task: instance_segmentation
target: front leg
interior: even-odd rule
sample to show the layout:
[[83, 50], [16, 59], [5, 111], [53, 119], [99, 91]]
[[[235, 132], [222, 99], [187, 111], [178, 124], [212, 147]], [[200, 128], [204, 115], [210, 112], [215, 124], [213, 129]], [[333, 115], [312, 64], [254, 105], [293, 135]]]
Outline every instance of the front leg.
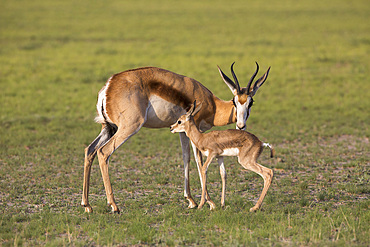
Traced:
[[[202, 192], [203, 190], [203, 184], [202, 169], [204, 165], [203, 166], [202, 153], [196, 147], [192, 142], [191, 142], [193, 149], [194, 154], [197, 165], [199, 175], [202, 188]], [[207, 202], [210, 206], [210, 210], [214, 210], [216, 207], [215, 203], [212, 201], [209, 195], [206, 186], [205, 189], [205, 198]], [[201, 208], [199, 205], [198, 208]]]
[[211, 162], [215, 156], [216, 155], [210, 154], [207, 158], [206, 162], [205, 163], [201, 169], [202, 187], [202, 194], [201, 201], [198, 207], [198, 209], [201, 209], [206, 201], [210, 206], [210, 210], [212, 210], [216, 208], [215, 204], [208, 195], [208, 198], [206, 195], [207, 188], [206, 190], [206, 185], [207, 173], [208, 167]]
[[188, 200], [189, 204], [188, 208], [193, 208], [197, 207], [197, 203], [192, 198], [190, 190], [189, 175], [190, 154], [190, 150], [189, 139], [185, 133], [181, 132], [180, 134], [179, 132], [182, 151], [182, 152], [184, 167], [184, 193], [184, 197]]

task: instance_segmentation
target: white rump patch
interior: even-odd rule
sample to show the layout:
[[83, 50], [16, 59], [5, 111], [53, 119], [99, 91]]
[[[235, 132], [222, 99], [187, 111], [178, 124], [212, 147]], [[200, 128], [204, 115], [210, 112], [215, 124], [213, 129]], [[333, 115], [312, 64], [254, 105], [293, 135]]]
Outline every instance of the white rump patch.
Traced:
[[[107, 82], [105, 86], [100, 90], [96, 107], [97, 107], [98, 116], [95, 117], [95, 121], [102, 124], [106, 122], [107, 121], [111, 123], [113, 123], [109, 117], [106, 110], [106, 91], [109, 85], [109, 83], [112, 78], [111, 76]], [[102, 108], [104, 111], [104, 116], [102, 110]], [[106, 120], [104, 119], [106, 118]], [[104, 117], [105, 115], [105, 118]]]

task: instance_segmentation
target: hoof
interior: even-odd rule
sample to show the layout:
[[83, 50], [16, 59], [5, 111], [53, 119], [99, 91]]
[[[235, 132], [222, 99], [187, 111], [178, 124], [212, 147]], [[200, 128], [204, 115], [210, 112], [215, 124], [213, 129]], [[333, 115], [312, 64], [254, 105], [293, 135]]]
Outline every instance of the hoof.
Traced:
[[198, 210], [202, 209], [202, 208], [204, 205], [204, 203], [200, 203], [198, 207]]
[[120, 211], [117, 206], [115, 207], [112, 205], [110, 205], [112, 209], [112, 213], [116, 214], [120, 214]]
[[210, 207], [211, 212], [212, 211], [216, 209], [216, 207], [215, 203], [211, 202], [208, 202]]
[[91, 206], [84, 206], [86, 214], [87, 213], [92, 213], [93, 211]]
[[189, 203], [188, 207], [189, 209], [193, 209], [197, 207], [198, 206], [196, 202], [191, 198], [185, 198], [187, 199]]
[[251, 209], [250, 207], [250, 212], [255, 212], [260, 208], [256, 207], [252, 207]]

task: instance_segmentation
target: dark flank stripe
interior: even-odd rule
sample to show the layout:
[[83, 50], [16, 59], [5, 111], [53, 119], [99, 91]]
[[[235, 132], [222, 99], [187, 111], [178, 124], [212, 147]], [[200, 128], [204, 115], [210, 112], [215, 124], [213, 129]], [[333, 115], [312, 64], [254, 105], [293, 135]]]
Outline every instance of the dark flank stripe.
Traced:
[[101, 108], [101, 112], [105, 122], [108, 122], [104, 112], [104, 100], [103, 98]]
[[[210, 90], [194, 79], [162, 69], [153, 67], [146, 67], [125, 71], [112, 76], [107, 87], [106, 110], [107, 115], [113, 122], [117, 120], [113, 117], [118, 115], [119, 108], [119, 103], [114, 101], [123, 97], [127, 97], [134, 92], [140, 97], [140, 100], [149, 99], [152, 94], [160, 97], [165, 100], [181, 107], [188, 111], [195, 100], [203, 103], [203, 108], [212, 112], [215, 108], [214, 96]], [[196, 117], [196, 119], [203, 119], [203, 113], [207, 114], [207, 110], [202, 110]], [[214, 116], [207, 116], [206, 122], [210, 124], [213, 123]]]
[[158, 95], [165, 100], [173, 103], [180, 106], [185, 109], [189, 108], [193, 102], [192, 103], [193, 100], [187, 96], [187, 95], [180, 91], [168, 85], [162, 83], [158, 81], [152, 81], [152, 82], [148, 84], [151, 93], [154, 94]]

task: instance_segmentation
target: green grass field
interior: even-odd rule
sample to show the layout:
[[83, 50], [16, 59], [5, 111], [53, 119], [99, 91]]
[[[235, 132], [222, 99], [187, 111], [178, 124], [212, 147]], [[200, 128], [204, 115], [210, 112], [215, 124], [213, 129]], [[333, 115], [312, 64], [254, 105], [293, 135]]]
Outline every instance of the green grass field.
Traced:
[[[364, 246], [370, 245], [369, 214], [370, 147], [369, 143], [370, 103], [369, 61], [370, 47], [370, 5], [366, 0], [310, 1], [164, 1], [5, 1], [0, 3], [0, 175], [0, 246], [46, 245], [51, 246], [181, 245], [248, 246]], [[257, 93], [247, 129], [276, 147], [277, 158], [270, 159], [267, 150], [261, 156], [260, 163], [274, 170], [275, 177], [261, 210], [255, 214], [248, 211], [260, 194], [263, 184], [261, 177], [243, 169], [234, 157], [225, 159], [228, 177], [225, 209], [210, 210], [189, 210], [183, 195], [183, 170], [179, 138], [168, 130], [143, 129], [115, 152], [110, 161], [110, 174], [117, 203], [121, 210], [119, 216], [110, 213], [97, 160], [93, 165], [89, 200], [95, 212], [87, 215], [80, 205], [82, 189], [84, 149], [99, 133], [101, 127], [94, 122], [97, 93], [111, 74], [142, 66], [157, 66], [197, 79], [223, 100], [233, 96], [217, 72], [217, 64], [229, 75], [229, 67], [234, 60], [237, 75], [244, 85], [255, 69], [255, 60], [260, 64], [261, 73], [271, 66], [269, 78]], [[208, 183], [210, 195], [219, 206], [221, 190], [220, 176], [216, 162], [209, 169]], [[199, 203], [201, 191], [196, 166], [193, 161], [190, 168], [192, 193]], [[236, 127], [231, 125], [219, 129]]]

